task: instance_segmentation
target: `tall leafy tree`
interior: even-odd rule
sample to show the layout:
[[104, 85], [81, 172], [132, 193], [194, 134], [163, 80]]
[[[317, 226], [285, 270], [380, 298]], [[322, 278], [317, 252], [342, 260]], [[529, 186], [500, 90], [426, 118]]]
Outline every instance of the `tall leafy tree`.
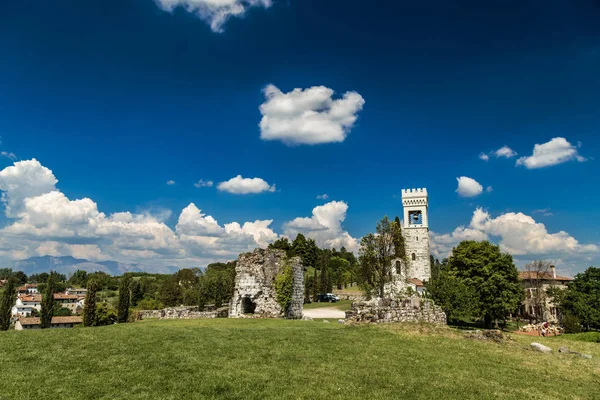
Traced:
[[96, 320], [96, 305], [98, 285], [94, 279], [88, 281], [87, 291], [84, 303], [84, 308], [83, 325], [86, 327], [93, 326]]
[[268, 248], [273, 249], [275, 249], [284, 250], [288, 256], [289, 257], [293, 256], [293, 247], [287, 237], [283, 237], [273, 242], [268, 245]]
[[582, 273], [577, 274], [575, 278], [569, 285], [560, 302], [560, 308], [563, 313], [578, 318], [586, 329], [600, 329], [600, 268], [594, 267], [590, 267]]
[[427, 291], [428, 295], [434, 300], [435, 304], [441, 307], [446, 314], [448, 322], [475, 319], [479, 318], [479, 297], [474, 287], [468, 285], [461, 279], [446, 271], [443, 271], [426, 283]]
[[344, 279], [346, 272], [348, 272], [350, 268], [350, 263], [346, 259], [336, 256], [329, 259], [328, 266], [328, 271], [330, 271], [332, 275], [333, 281], [337, 288], [341, 290], [344, 283]]
[[87, 281], [88, 275], [86, 271], [84, 270], [78, 270], [69, 278], [68, 282], [70, 285], [83, 287], [87, 285]]
[[494, 320], [505, 319], [508, 314], [514, 313], [520, 305], [524, 295], [518, 276], [518, 271], [510, 254], [501, 252], [499, 247], [487, 241], [464, 241], [452, 250], [452, 254], [448, 261], [448, 271], [467, 285], [475, 289], [479, 302], [479, 314], [483, 316], [486, 327], [491, 327]]
[[43, 293], [41, 306], [40, 327], [43, 329], [50, 327], [54, 311], [54, 300], [55, 284], [56, 274], [52, 271], [51, 271], [46, 282], [46, 286]]
[[10, 328], [11, 320], [11, 311], [15, 298], [15, 285], [13, 279], [9, 279], [3, 290], [2, 296], [0, 299], [0, 330], [6, 331]]
[[[386, 284], [392, 281], [392, 261], [396, 256], [395, 243], [398, 244], [399, 227], [396, 222], [391, 222], [387, 216], [377, 223], [376, 230], [376, 234], [369, 233], [361, 239], [361, 246], [359, 251], [360, 273], [360, 284], [366, 291], [380, 297], [384, 297]], [[397, 254], [401, 254], [401, 249], [399, 249]]]
[[131, 306], [136, 307], [139, 301], [143, 299], [144, 295], [142, 287], [140, 280], [136, 279], [132, 281], [131, 286]]
[[117, 315], [117, 322], [122, 323], [126, 323], [128, 319], [129, 315], [130, 299], [130, 289], [131, 279], [129, 275], [125, 275], [121, 278], [121, 282], [119, 288], [119, 297]]

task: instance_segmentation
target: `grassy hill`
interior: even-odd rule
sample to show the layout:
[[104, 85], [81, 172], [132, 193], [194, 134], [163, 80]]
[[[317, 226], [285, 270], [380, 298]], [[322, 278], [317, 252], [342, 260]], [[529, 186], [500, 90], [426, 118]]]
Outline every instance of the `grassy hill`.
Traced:
[[528, 350], [528, 343], [537, 338], [517, 337], [514, 343], [500, 344], [470, 340], [449, 328], [432, 328], [425, 326], [376, 326], [350, 327], [333, 323], [273, 320], [217, 320], [142, 321], [138, 323], [105, 327], [39, 331], [16, 331], [0, 332], [0, 353], [3, 357], [0, 372], [0, 399], [9, 399], [369, 399], [479, 399], [496, 398], [519, 399], [600, 399], [600, 345], [593, 342], [571, 341], [563, 337], [540, 340], [556, 349], [565, 343], [574, 350], [592, 354], [595, 359], [589, 360], [562, 354], [539, 354]]

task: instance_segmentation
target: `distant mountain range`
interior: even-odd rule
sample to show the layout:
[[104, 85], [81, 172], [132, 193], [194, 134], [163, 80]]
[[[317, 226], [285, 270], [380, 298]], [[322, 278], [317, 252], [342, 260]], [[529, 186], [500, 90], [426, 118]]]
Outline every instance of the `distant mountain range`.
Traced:
[[104, 272], [111, 275], [121, 275], [127, 272], [142, 272], [171, 274], [178, 271], [180, 268], [176, 266], [154, 267], [144, 266], [140, 264], [130, 264], [113, 261], [107, 261], [95, 262], [84, 259], [79, 259], [69, 256], [58, 257], [48, 256], [33, 257], [15, 262], [13, 269], [23, 271], [26, 275], [36, 274], [44, 272], [55, 271], [69, 276], [78, 270], [84, 270], [88, 272]]

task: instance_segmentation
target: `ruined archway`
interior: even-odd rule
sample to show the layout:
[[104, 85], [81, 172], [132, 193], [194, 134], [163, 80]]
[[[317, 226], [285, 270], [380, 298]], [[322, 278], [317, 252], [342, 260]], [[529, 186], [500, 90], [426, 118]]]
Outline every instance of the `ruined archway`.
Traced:
[[256, 307], [256, 303], [253, 302], [250, 297], [244, 297], [242, 300], [242, 313], [245, 314], [254, 314]]

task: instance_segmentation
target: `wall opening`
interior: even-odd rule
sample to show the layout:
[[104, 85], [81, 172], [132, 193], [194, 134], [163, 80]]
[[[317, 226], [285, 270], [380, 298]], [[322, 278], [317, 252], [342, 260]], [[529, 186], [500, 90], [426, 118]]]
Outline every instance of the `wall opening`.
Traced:
[[248, 297], [244, 297], [242, 300], [242, 313], [245, 314], [254, 314], [256, 308], [256, 304]]
[[395, 263], [396, 273], [401, 275], [402, 273], [402, 268], [401, 263], [400, 261], [396, 261]]
[[416, 254], [414, 253], [412, 253], [411, 257], [414, 262], [416, 259]]

